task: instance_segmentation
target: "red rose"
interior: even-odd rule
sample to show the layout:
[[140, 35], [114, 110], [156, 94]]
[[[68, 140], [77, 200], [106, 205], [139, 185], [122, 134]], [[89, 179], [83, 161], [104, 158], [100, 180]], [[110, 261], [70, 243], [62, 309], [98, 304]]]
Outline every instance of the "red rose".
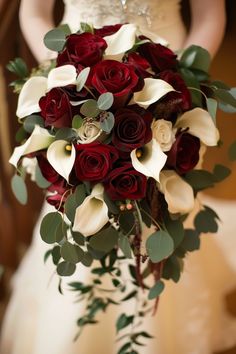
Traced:
[[91, 78], [91, 83], [94, 88], [101, 94], [107, 92], [113, 93], [115, 100], [115, 107], [119, 106], [124, 105], [130, 96], [135, 90], [139, 80], [139, 78], [135, 72], [133, 67], [129, 65], [113, 60], [104, 60], [93, 67]]
[[199, 156], [200, 142], [199, 138], [195, 137], [190, 134], [185, 132], [180, 132], [176, 137], [176, 139], [172, 146], [171, 150], [166, 153], [168, 156], [166, 164], [169, 168], [173, 168], [180, 174], [186, 173], [191, 170], [195, 167], [199, 160]]
[[81, 144], [76, 146], [77, 154], [75, 164], [75, 170], [77, 178], [81, 181], [89, 181], [98, 182], [104, 180], [104, 179], [110, 171], [112, 167], [114, 162], [118, 157], [118, 153], [116, 149], [112, 146], [99, 143], [98, 141], [94, 143], [86, 144]]
[[105, 183], [105, 189], [108, 194], [112, 200], [122, 200], [129, 199], [133, 200], [140, 199], [144, 198], [146, 191], [146, 184], [147, 180], [145, 176], [134, 169], [130, 163], [125, 163], [123, 166], [116, 168], [109, 174], [107, 179]]
[[[46, 199], [49, 204], [54, 206], [57, 209], [62, 212], [64, 212], [64, 203], [65, 203], [69, 193], [65, 193], [67, 190], [67, 188], [61, 186], [61, 188], [57, 190], [57, 193], [52, 195], [47, 196]], [[53, 191], [55, 190], [50, 190]]]
[[[172, 92], [168, 93], [164, 100], [169, 101], [169, 100], [173, 100], [173, 102], [176, 98], [176, 111], [183, 111], [188, 110], [191, 108], [192, 104], [191, 95], [184, 81], [178, 73], [175, 73], [171, 71], [164, 71], [160, 73], [158, 77], [172, 85], [174, 89], [179, 92]], [[180, 103], [178, 103], [178, 99], [182, 99]]]
[[144, 58], [137, 53], [136, 52], [132, 52], [128, 54], [127, 58], [127, 62], [133, 66], [138, 74], [139, 76], [140, 74], [142, 78], [150, 77], [152, 75], [146, 71], [150, 66], [149, 62]]
[[41, 110], [41, 114], [45, 121], [45, 127], [52, 126], [57, 128], [66, 127], [71, 127], [72, 116], [71, 107], [69, 99], [66, 93], [62, 89], [58, 88], [53, 88], [44, 96], [40, 99], [39, 104]]
[[58, 54], [57, 61], [57, 67], [66, 64], [71, 64], [75, 66], [81, 65], [86, 67], [90, 67], [94, 65], [99, 62], [102, 58], [104, 52], [107, 47], [107, 44], [104, 39], [97, 35], [89, 33], [84, 33], [80, 34], [72, 34], [68, 36], [64, 50]]
[[176, 68], [177, 62], [176, 58], [178, 57], [168, 48], [160, 44], [152, 43], [153, 42], [149, 42], [143, 44], [138, 47], [138, 51], [141, 55], [143, 57], [149, 62], [154, 72], [159, 72], [164, 70]]
[[126, 108], [122, 108], [117, 111], [115, 115], [115, 124], [113, 130], [113, 134], [112, 141], [115, 146], [119, 149], [123, 151], [131, 151], [148, 143], [152, 138], [152, 131], [151, 129], [152, 117], [151, 113], [140, 107], [136, 105], [133, 105]]
[[115, 25], [111, 25], [103, 26], [102, 28], [98, 29], [94, 29], [94, 34], [95, 34], [101, 37], [109, 36], [115, 33], [121, 28], [122, 24], [117, 24]]

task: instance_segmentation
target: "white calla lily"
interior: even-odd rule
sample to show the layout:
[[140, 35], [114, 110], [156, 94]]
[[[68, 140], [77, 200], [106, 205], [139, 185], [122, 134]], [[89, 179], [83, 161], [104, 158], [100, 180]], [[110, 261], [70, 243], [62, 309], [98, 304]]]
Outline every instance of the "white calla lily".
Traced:
[[[140, 149], [136, 149], [131, 152], [131, 158], [132, 164], [134, 168], [135, 169], [144, 175], [148, 177], [152, 177], [157, 181], [159, 181], [159, 177], [161, 169], [162, 169], [165, 164], [167, 157], [167, 156], [162, 150], [158, 142], [154, 139], [153, 140], [144, 146]], [[138, 157], [139, 153], [139, 151], [141, 155], [142, 156]]]
[[219, 132], [214, 123], [210, 115], [206, 110], [199, 108], [195, 108], [187, 112], [186, 112], [177, 119], [175, 126], [178, 130], [178, 128], [184, 129], [188, 128], [188, 132], [193, 135], [199, 138], [205, 145], [209, 146], [213, 146], [217, 145], [219, 138]]
[[74, 146], [69, 144], [67, 141], [63, 140], [56, 140], [56, 141], [52, 143], [49, 147], [47, 151], [47, 158], [49, 162], [52, 166], [58, 173], [60, 175], [68, 181], [70, 173], [74, 165], [76, 154]]
[[104, 39], [108, 45], [106, 50], [105, 53], [105, 59], [114, 59], [118, 60], [122, 58], [123, 54], [127, 51], [132, 48], [135, 43], [137, 27], [133, 24], [123, 24], [117, 32], [109, 36], [105, 36]]
[[46, 148], [53, 142], [54, 138], [47, 130], [36, 125], [31, 135], [24, 144], [15, 148], [13, 153], [9, 161], [13, 166], [17, 167], [18, 162], [22, 156], [29, 154], [33, 152], [41, 150]]
[[164, 195], [166, 201], [168, 205], [168, 209], [170, 213], [179, 213], [184, 214], [189, 212], [193, 210], [194, 206], [194, 195], [192, 187], [178, 175], [175, 171], [171, 170], [163, 170], [160, 174], [160, 181], [159, 188]]
[[140, 106], [145, 108], [157, 101], [168, 93], [175, 90], [170, 84], [165, 81], [160, 79], [150, 78], [145, 78], [144, 81], [145, 83], [143, 88], [141, 91], [134, 93], [133, 100]]
[[56, 87], [62, 87], [76, 83], [76, 79], [77, 75], [76, 68], [72, 65], [67, 64], [69, 65], [64, 65], [53, 69], [49, 72], [47, 84], [48, 91], [49, 90]]
[[33, 113], [38, 112], [40, 111], [39, 102], [40, 98], [45, 95], [45, 94], [47, 90], [47, 78], [39, 76], [34, 76], [36, 77], [31, 77], [23, 86], [18, 99], [18, 104], [16, 114], [21, 119]]
[[150, 39], [155, 43], [160, 44], [164, 46], [169, 46], [169, 44], [167, 40], [162, 37], [159, 36], [154, 32], [147, 30], [147, 28], [145, 27], [140, 27], [140, 35], [142, 35]]
[[76, 210], [74, 222], [73, 231], [82, 233], [85, 236], [89, 236], [93, 235], [103, 228], [109, 220], [108, 213], [108, 208], [104, 200], [103, 196], [104, 188], [101, 184], [98, 184], [93, 187], [93, 189], [91, 193]]

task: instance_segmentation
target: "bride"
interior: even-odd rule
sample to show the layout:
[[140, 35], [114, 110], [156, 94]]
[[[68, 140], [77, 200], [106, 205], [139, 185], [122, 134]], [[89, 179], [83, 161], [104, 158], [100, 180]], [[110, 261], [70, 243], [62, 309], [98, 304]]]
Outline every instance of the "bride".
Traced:
[[[185, 270], [178, 285], [168, 282], [161, 298], [157, 315], [146, 320], [144, 324], [146, 330], [157, 337], [149, 343], [148, 348], [142, 347], [141, 354], [210, 354], [215, 351], [231, 347], [236, 341], [236, 322], [226, 312], [224, 306], [224, 294], [235, 286], [234, 273], [236, 266], [234, 259], [226, 258], [227, 253], [232, 247], [232, 237], [235, 231], [232, 223], [235, 207], [235, 202], [222, 204], [213, 198], [206, 203], [218, 212], [222, 220], [222, 224], [217, 236], [203, 236], [201, 250], [190, 255], [185, 262]], [[100, 318], [102, 324], [87, 328], [77, 342], [72, 342], [76, 331], [76, 320], [83, 312], [84, 304], [76, 303], [74, 293], [68, 290], [66, 284], [76, 279], [80, 281], [89, 281], [89, 274], [87, 269], [80, 267], [72, 278], [64, 280], [64, 296], [58, 292], [58, 280], [54, 272], [54, 265], [48, 261], [44, 265], [43, 258], [48, 246], [42, 242], [39, 233], [39, 222], [36, 226], [32, 243], [14, 279], [13, 294], [9, 304], [3, 326], [0, 354], [111, 354], [116, 352], [115, 337], [115, 329], [116, 309], [110, 310]], [[224, 0], [191, 0], [192, 21], [190, 30], [187, 34], [180, 15], [180, 0], [65, 0], [65, 10], [62, 22], [70, 25], [72, 31], [77, 31], [81, 22], [92, 22], [95, 27], [124, 22], [134, 22], [143, 30], [151, 32], [166, 39], [174, 51], [194, 44], [207, 48], [213, 58], [223, 38], [225, 22]], [[53, 27], [52, 12], [55, 0], [21, 0], [20, 19], [23, 33], [35, 57], [41, 62], [54, 56], [43, 46], [43, 35]], [[50, 206], [45, 205], [41, 214], [50, 212]]]

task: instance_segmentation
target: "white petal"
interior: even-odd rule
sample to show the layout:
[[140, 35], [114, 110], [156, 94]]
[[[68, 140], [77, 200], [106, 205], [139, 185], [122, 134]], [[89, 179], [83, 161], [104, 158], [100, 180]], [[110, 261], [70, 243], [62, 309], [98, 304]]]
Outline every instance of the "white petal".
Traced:
[[136, 155], [136, 151], [137, 149], [132, 151], [131, 154], [131, 159], [133, 167], [144, 175], [148, 177], [152, 177], [157, 181], [159, 181], [159, 175], [161, 170], [165, 164], [167, 157], [167, 155], [163, 153], [163, 152], [158, 142], [154, 139], [152, 141], [147, 144], [142, 148], [143, 152], [143, 155], [138, 159]]
[[73, 231], [80, 232], [85, 236], [89, 236], [93, 235], [103, 228], [109, 220], [108, 215], [108, 208], [103, 198], [103, 192], [104, 188], [100, 183], [94, 187], [90, 196], [86, 197], [82, 204], [76, 209]]
[[76, 153], [73, 144], [71, 146], [71, 151], [66, 151], [66, 146], [68, 146], [69, 145], [67, 141], [63, 140], [57, 140], [50, 145], [47, 151], [47, 158], [49, 162], [56, 171], [63, 177], [68, 181], [70, 173], [73, 167], [75, 160]]
[[18, 162], [22, 156], [23, 156], [30, 153], [41, 150], [46, 148], [53, 142], [54, 138], [47, 130], [36, 125], [31, 135], [24, 144], [20, 146], [15, 148], [13, 153], [9, 161], [10, 163], [16, 167], [17, 167]]
[[117, 32], [109, 36], [104, 37], [104, 39], [107, 43], [108, 46], [105, 52], [105, 58], [108, 59], [116, 59], [118, 60], [117, 56], [121, 56], [127, 51], [132, 48], [135, 43], [135, 40], [137, 28], [134, 24], [125, 24], [121, 26], [121, 27]]
[[167, 94], [168, 92], [175, 91], [173, 87], [165, 81], [163, 80], [151, 78], [145, 78], [144, 80], [145, 84], [142, 90], [138, 92], [134, 93], [133, 100], [139, 105], [143, 107], [147, 107], [153, 103], [158, 101], [161, 98]]
[[210, 115], [207, 111], [200, 108], [194, 108], [193, 110], [186, 112], [181, 116], [177, 120], [175, 126], [177, 128], [189, 128], [188, 132], [193, 135], [197, 137], [205, 144], [209, 146], [216, 146], [219, 139], [219, 132], [214, 123]]
[[175, 171], [169, 170], [163, 170], [160, 174], [160, 183], [159, 187], [164, 196], [167, 203], [169, 212], [174, 213], [179, 213], [184, 214], [189, 212], [193, 210], [194, 206], [194, 195], [192, 187], [178, 175]]
[[39, 76], [34, 76], [36, 77], [31, 77], [24, 85], [19, 95], [18, 104], [16, 114], [19, 118], [23, 118], [33, 113], [38, 112], [40, 111], [39, 102], [40, 98], [45, 95], [47, 88], [47, 78]]
[[150, 39], [155, 43], [156, 43], [160, 44], [164, 46], [168, 46], [169, 44], [167, 40], [162, 37], [158, 36], [155, 32], [149, 31], [145, 28], [141, 27], [140, 30], [140, 34], [145, 36]]
[[47, 86], [48, 90], [49, 90], [56, 87], [62, 87], [76, 83], [76, 79], [77, 75], [76, 68], [72, 65], [65, 65], [52, 69], [49, 73], [48, 78], [48, 82]]

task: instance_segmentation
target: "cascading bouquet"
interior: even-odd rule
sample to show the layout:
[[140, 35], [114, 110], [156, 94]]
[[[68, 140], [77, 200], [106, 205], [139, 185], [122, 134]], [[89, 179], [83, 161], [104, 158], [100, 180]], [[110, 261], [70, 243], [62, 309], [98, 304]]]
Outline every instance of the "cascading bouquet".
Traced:
[[[33, 170], [36, 183], [47, 191], [47, 202], [57, 208], [43, 217], [40, 231], [42, 239], [53, 246], [45, 256], [51, 256], [60, 276], [70, 276], [75, 272], [77, 263], [81, 262], [86, 267], [90, 267], [94, 277], [90, 284], [84, 284], [79, 280], [70, 284], [72, 289], [78, 292], [81, 300], [87, 299], [86, 313], [77, 322], [81, 331], [85, 325], [96, 322], [95, 317], [99, 311], [105, 311], [110, 304], [119, 304], [116, 293], [121, 302], [136, 298], [140, 288], [143, 292], [141, 310], [135, 315], [120, 314], [116, 324], [118, 332], [150, 311], [150, 304], [144, 298], [155, 299], [154, 308], [164, 287], [163, 279], [179, 280], [184, 257], [189, 252], [200, 247], [200, 232], [217, 231], [217, 215], [208, 206], [200, 206], [191, 228], [184, 228], [184, 222], [189, 212], [193, 210], [196, 196], [198, 192], [213, 185], [227, 176], [230, 171], [218, 164], [212, 172], [202, 170], [201, 163], [206, 146], [216, 146], [219, 142], [219, 133], [216, 126], [215, 117], [218, 103], [234, 106], [236, 101], [230, 93], [229, 88], [219, 81], [211, 81], [208, 74], [210, 59], [208, 52], [202, 48], [193, 46], [184, 51], [180, 58], [162, 43], [155, 43], [149, 38], [140, 33], [134, 24], [107, 26], [97, 30], [83, 23], [79, 32], [71, 34], [66, 26], [52, 30], [44, 37], [47, 48], [58, 52], [57, 57], [49, 66], [39, 67], [29, 76], [23, 62], [19, 59], [9, 64], [9, 69], [20, 74], [21, 80], [13, 83], [19, 92], [17, 115], [22, 125], [17, 138], [22, 144], [15, 149], [9, 162], [18, 169], [12, 181], [13, 190], [20, 201], [26, 203], [25, 171]], [[118, 354], [137, 353], [133, 346], [140, 344], [138, 339], [151, 337], [148, 332], [135, 330], [133, 325], [132, 335], [121, 336], [127, 340], [122, 346]], [[104, 274], [109, 275], [113, 290], [100, 296], [99, 290]], [[129, 270], [131, 289], [122, 279], [125, 266]], [[150, 274], [154, 280], [151, 286], [146, 280]], [[113, 291], [116, 299], [110, 298]], [[95, 267], [91, 267], [95, 259]]]

